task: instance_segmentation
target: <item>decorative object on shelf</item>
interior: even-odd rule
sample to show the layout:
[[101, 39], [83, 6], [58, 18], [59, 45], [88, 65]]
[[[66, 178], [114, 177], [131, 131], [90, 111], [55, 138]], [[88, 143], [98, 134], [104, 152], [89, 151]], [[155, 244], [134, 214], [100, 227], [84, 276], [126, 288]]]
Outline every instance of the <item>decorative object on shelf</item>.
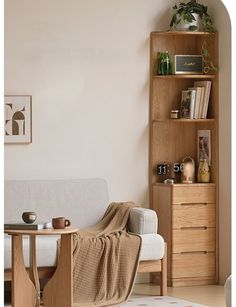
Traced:
[[202, 159], [204, 160], [200, 160], [199, 167], [198, 166], [197, 181], [200, 183], [209, 183], [210, 181], [210, 169], [207, 159]]
[[198, 130], [198, 163], [200, 163], [200, 161], [206, 159], [209, 165], [211, 165], [211, 131], [209, 130]]
[[205, 38], [202, 45], [201, 52], [203, 59], [203, 70], [204, 74], [207, 74], [213, 72], [215, 73], [219, 71], [218, 66], [215, 65], [212, 60], [211, 55], [209, 51], [209, 45], [211, 44], [210, 39], [211, 41], [211, 37], [206, 38], [208, 39]]
[[196, 91], [194, 90], [184, 90], [183, 92], [182, 90], [182, 95], [180, 109], [180, 118], [187, 119], [193, 119], [194, 117], [194, 110]]
[[164, 182], [166, 184], [174, 184], [175, 182], [175, 180], [171, 178], [172, 179], [165, 179]]
[[164, 51], [159, 53], [158, 65], [158, 69], [157, 71], [158, 75], [167, 75], [171, 74], [171, 68], [170, 59], [168, 51]]
[[55, 217], [57, 218], [52, 218], [52, 225], [54, 229], [65, 229], [63, 228], [67, 227], [71, 225], [71, 222], [67, 219], [64, 217]]
[[196, 0], [191, 0], [187, 3], [181, 2], [181, 3], [177, 5], [177, 3], [173, 8], [174, 12], [171, 21], [170, 26], [172, 30], [181, 31], [200, 31], [200, 30], [208, 32], [215, 32], [211, 18], [207, 12], [208, 8], [208, 7], [202, 4], [198, 3], [198, 1]]
[[182, 160], [183, 170], [181, 176], [181, 181], [182, 183], [186, 183], [191, 184], [195, 182], [195, 163], [193, 159], [191, 157], [187, 156]]
[[31, 224], [35, 222], [37, 217], [37, 214], [34, 212], [23, 212], [22, 217], [23, 221], [28, 224]]
[[172, 57], [171, 55], [172, 73], [175, 74], [202, 74], [203, 72], [203, 56], [201, 55], [173, 55]]
[[31, 110], [31, 106], [32, 96], [26, 95], [4, 95], [5, 113], [5, 118], [4, 122], [5, 126], [5, 143], [10, 143], [14, 144], [19, 143], [32, 143], [32, 137]]
[[157, 176], [162, 176], [165, 178], [164, 181], [165, 183], [165, 180], [170, 179], [174, 180], [174, 182], [180, 182], [181, 173], [183, 170], [183, 164], [177, 162], [171, 163], [164, 162], [163, 164], [157, 164], [157, 170], [156, 168], [157, 174]]
[[179, 110], [171, 110], [171, 119], [179, 119]]

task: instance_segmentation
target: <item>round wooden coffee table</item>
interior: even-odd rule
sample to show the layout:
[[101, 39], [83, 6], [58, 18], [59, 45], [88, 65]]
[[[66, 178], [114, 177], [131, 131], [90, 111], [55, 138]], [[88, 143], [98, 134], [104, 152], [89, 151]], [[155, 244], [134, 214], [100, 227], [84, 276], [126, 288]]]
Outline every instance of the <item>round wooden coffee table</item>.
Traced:
[[[36, 235], [61, 235], [60, 250], [57, 267], [55, 273], [45, 286], [43, 292], [43, 303], [45, 307], [73, 307], [73, 260], [72, 256], [73, 250], [73, 234], [77, 232], [78, 228], [69, 227], [65, 229], [54, 229], [32, 230], [5, 230], [4, 233], [12, 236], [12, 307], [40, 307], [40, 287], [36, 261]], [[30, 274], [27, 273], [24, 263], [23, 255], [22, 236], [26, 235], [29, 236], [30, 243], [30, 247], [29, 251], [30, 255]]]

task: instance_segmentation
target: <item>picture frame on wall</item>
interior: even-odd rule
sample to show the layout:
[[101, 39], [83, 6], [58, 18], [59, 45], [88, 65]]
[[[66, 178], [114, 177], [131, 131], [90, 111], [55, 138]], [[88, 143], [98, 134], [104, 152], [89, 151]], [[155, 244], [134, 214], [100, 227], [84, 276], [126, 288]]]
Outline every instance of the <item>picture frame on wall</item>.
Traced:
[[211, 165], [211, 131], [209, 130], [198, 130], [198, 163], [202, 160], [206, 159], [209, 165]]
[[5, 113], [4, 124], [4, 140], [5, 144], [28, 144], [32, 143], [32, 95], [4, 95], [4, 109]]

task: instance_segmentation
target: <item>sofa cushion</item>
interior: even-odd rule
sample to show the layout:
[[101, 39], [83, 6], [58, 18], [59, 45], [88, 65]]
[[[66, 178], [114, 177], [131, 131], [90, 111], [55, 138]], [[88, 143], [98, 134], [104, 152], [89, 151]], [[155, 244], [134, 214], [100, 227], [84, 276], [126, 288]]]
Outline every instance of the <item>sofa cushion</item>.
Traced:
[[108, 196], [108, 191], [106, 182], [102, 179], [79, 179], [73, 180], [10, 180], [5, 182], [5, 203], [4, 218], [5, 222], [18, 221], [20, 223], [22, 212], [27, 211], [35, 211], [38, 217], [36, 221], [51, 221], [52, 217], [63, 216], [70, 219], [73, 225], [78, 227], [83, 228], [96, 224], [101, 219], [105, 212], [109, 203]]
[[165, 243], [163, 237], [157, 234], [145, 234], [140, 236], [142, 239], [142, 243], [140, 256], [140, 260], [144, 261], [145, 260], [158, 260], [163, 258], [165, 249]]
[[[37, 267], [43, 267], [54, 266], [56, 265], [57, 249], [57, 244], [58, 236], [37, 236], [36, 240], [37, 252]], [[144, 235], [141, 235], [142, 241], [140, 260], [155, 260], [163, 258], [164, 252], [164, 240], [160, 235], [156, 234], [148, 234]], [[4, 268], [7, 269], [11, 268], [11, 237], [6, 235], [4, 239]], [[29, 266], [29, 241], [28, 237], [23, 237], [24, 262], [27, 267]]]
[[141, 234], [155, 234], [157, 233], [158, 223], [157, 215], [155, 211], [150, 209], [142, 208], [136, 207], [138, 208], [133, 208], [130, 213], [128, 224], [129, 230], [134, 233]]

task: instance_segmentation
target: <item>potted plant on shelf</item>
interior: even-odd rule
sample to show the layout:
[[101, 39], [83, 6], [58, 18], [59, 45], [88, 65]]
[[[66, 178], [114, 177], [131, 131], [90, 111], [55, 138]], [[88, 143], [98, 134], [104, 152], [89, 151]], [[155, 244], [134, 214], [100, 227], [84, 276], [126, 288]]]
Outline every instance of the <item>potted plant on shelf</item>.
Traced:
[[181, 31], [200, 31], [200, 30], [208, 32], [215, 32], [211, 18], [207, 12], [208, 8], [208, 7], [204, 5], [197, 2], [197, 0], [191, 0], [187, 3], [182, 2], [178, 5], [176, 4], [173, 8], [174, 12], [170, 25], [170, 26], [172, 30]]

